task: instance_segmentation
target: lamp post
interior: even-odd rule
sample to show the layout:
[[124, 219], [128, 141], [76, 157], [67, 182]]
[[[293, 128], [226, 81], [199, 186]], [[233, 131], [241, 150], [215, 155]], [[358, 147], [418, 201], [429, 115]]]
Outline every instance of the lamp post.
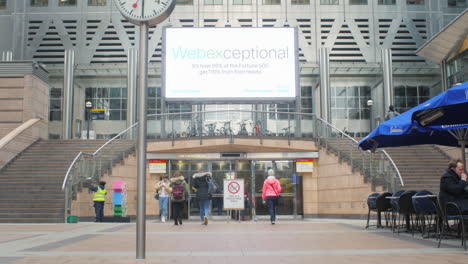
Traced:
[[90, 123], [91, 117], [92, 102], [90, 101], [89, 101], [85, 103], [85, 105], [87, 112], [87, 140], [89, 140]]
[[370, 131], [368, 132], [372, 132], [373, 125], [372, 110], [373, 102], [374, 104], [373, 100], [369, 99], [367, 102], [367, 106], [369, 107], [369, 116], [370, 124], [369, 122], [370, 126], [369, 129]]

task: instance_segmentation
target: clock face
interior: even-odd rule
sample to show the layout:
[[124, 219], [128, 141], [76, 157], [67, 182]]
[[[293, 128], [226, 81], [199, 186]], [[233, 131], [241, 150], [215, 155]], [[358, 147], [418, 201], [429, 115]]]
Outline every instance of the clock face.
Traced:
[[131, 22], [137, 24], [141, 22], [147, 22], [151, 25], [157, 24], [161, 22], [168, 17], [173, 10], [175, 6], [175, 0], [115, 0], [119, 10], [125, 18], [126, 18]]

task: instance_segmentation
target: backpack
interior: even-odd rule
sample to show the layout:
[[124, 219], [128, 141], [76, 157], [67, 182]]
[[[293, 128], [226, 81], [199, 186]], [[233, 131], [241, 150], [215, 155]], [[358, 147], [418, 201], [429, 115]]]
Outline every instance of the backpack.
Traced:
[[181, 201], [184, 200], [184, 195], [185, 189], [183, 185], [184, 184], [177, 184], [179, 185], [174, 185], [172, 189], [172, 198], [177, 201]]
[[218, 187], [214, 181], [213, 182], [212, 178], [207, 178], [208, 186], [208, 194], [211, 194], [209, 195], [216, 193], [216, 192], [218, 188]]

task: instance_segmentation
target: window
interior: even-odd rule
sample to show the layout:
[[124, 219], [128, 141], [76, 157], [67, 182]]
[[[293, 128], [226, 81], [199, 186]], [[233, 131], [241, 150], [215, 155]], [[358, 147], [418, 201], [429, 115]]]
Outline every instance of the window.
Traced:
[[279, 5], [281, 4], [281, 0], [263, 0], [263, 5]]
[[430, 99], [430, 87], [421, 85], [419, 86], [401, 85], [394, 88], [395, 110], [400, 113], [402, 113]]
[[47, 6], [48, 4], [48, 0], [31, 0], [30, 3], [31, 6]]
[[207, 5], [222, 5], [223, 3], [223, 1], [221, 0], [204, 0], [204, 4]]
[[291, 4], [294, 5], [306, 5], [310, 4], [310, 1], [308, 0], [291, 0]]
[[107, 2], [107, 0], [88, 0], [88, 5], [91, 6], [106, 6]]
[[76, 0], [59, 0], [59, 6], [76, 6], [77, 2]]
[[349, 0], [349, 4], [352, 5], [366, 5], [368, 4], [367, 1], [368, 0]]
[[50, 96], [49, 117], [49, 121], [60, 121], [62, 120], [61, 116], [61, 112], [62, 108], [61, 109], [62, 93], [62, 89], [60, 88], [51, 88], [50, 91]]
[[[127, 92], [126, 88], [117, 87], [107, 88], [91, 88], [85, 88], [85, 102], [91, 101], [94, 109], [105, 109], [105, 120], [126, 120], [127, 96]], [[85, 113], [85, 120], [87, 120], [87, 116]]]
[[0, 9], [5, 9], [7, 4], [6, 1], [8, 0], [0, 0]]
[[337, 5], [339, 4], [339, 0], [320, 0], [320, 4], [323, 5]]
[[369, 119], [370, 113], [369, 106], [367, 106], [367, 102], [370, 98], [371, 90], [369, 86], [353, 86], [351, 87], [332, 87], [331, 92], [331, 105], [332, 119], [341, 119], [362, 120]]
[[233, 5], [250, 5], [252, 4], [252, 0], [233, 0]]
[[378, 0], [378, 4], [381, 5], [396, 5], [396, 0]]
[[448, 7], [458, 7], [462, 8], [466, 7], [466, 0], [448, 0]]
[[176, 0], [176, 5], [193, 5], [193, 0]]
[[424, 0], [408, 0], [406, 1], [408, 5], [424, 5]]

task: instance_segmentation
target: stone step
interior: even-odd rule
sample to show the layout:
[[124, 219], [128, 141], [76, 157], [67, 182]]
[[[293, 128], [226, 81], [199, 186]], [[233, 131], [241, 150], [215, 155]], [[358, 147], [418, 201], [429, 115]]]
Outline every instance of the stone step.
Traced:
[[45, 217], [41, 218], [37, 217], [38, 216], [28, 218], [20, 217], [2, 218], [0, 215], [0, 223], [65, 223], [64, 218], [63, 216], [59, 217]]

